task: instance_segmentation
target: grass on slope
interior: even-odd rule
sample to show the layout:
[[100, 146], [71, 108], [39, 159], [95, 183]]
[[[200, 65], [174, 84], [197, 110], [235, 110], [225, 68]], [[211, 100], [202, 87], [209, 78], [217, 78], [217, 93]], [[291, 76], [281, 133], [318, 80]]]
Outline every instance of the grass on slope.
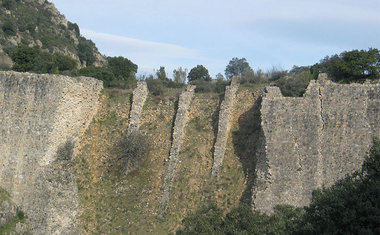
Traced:
[[[178, 97], [182, 89], [169, 89], [160, 97], [150, 95], [143, 109], [140, 130], [142, 134], [146, 135], [151, 146], [151, 151], [140, 168], [127, 175], [121, 175], [115, 174], [116, 170], [109, 163], [116, 153], [113, 152], [115, 144], [125, 133], [128, 126], [128, 121], [132, 91], [106, 89], [103, 93], [101, 100], [101, 106], [81, 143], [80, 155], [77, 159], [76, 167], [81, 207], [81, 219], [83, 231], [94, 233], [115, 233], [126, 232], [146, 233], [151, 232], [160, 233], [175, 232], [181, 224], [182, 219], [205, 203], [214, 200], [225, 212], [239, 204], [243, 193], [246, 189], [246, 177], [242, 162], [231, 134], [228, 141], [225, 159], [220, 177], [217, 181], [213, 180], [210, 175], [213, 155], [213, 146], [217, 132], [219, 106], [223, 97], [212, 93], [196, 93], [189, 112], [189, 118], [180, 155], [180, 162], [170, 195], [167, 213], [163, 218], [160, 208], [161, 190], [162, 182], [167, 172], [169, 152], [171, 145], [171, 137]], [[239, 118], [253, 106], [256, 98], [251, 95], [253, 88], [240, 88], [230, 132], [239, 131], [241, 124]]]

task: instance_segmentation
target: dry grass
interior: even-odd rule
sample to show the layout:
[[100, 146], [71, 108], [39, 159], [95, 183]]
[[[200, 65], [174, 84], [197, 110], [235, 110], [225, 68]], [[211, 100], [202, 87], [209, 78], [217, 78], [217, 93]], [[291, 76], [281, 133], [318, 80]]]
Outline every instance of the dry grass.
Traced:
[[[81, 218], [83, 230], [90, 233], [109, 233], [132, 232], [145, 233], [149, 232], [162, 233], [173, 232], [180, 226], [183, 218], [189, 213], [196, 210], [202, 205], [213, 200], [226, 211], [238, 204], [241, 196], [246, 187], [245, 183], [246, 179], [238, 156], [235, 152], [233, 140], [229, 138], [225, 159], [219, 180], [215, 182], [210, 176], [213, 154], [212, 152], [216, 134], [220, 99], [218, 95], [210, 93], [204, 94], [196, 94], [191, 106], [189, 121], [185, 131], [185, 137], [180, 156], [180, 163], [170, 196], [170, 200], [166, 217], [162, 219], [160, 208], [161, 188], [168, 166], [167, 161], [171, 144], [171, 133], [178, 95], [182, 91], [173, 89], [163, 97], [149, 96], [143, 110], [140, 131], [146, 135], [151, 146], [151, 150], [146, 160], [139, 169], [126, 176], [111, 174], [108, 161], [111, 157], [112, 149], [125, 131], [128, 125], [131, 92], [115, 91], [110, 89], [103, 92], [100, 109], [81, 143], [80, 155], [77, 159], [76, 167], [81, 207]], [[255, 98], [250, 95], [252, 88], [239, 88], [238, 102], [233, 117], [232, 131], [239, 129], [239, 117], [252, 107]]]

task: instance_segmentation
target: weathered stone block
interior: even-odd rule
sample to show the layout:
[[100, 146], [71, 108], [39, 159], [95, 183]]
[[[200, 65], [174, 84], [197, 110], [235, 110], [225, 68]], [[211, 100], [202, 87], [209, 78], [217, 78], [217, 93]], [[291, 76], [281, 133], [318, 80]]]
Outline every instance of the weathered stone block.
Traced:
[[80, 77], [74, 78], [57, 75], [40, 75], [28, 73], [0, 72], [0, 186], [11, 193], [12, 200], [19, 205], [29, 218], [31, 231], [38, 234], [67, 233], [75, 233], [75, 224], [78, 213], [78, 199], [76, 183], [70, 169], [70, 160], [75, 154], [75, 145], [77, 140], [87, 128], [97, 110], [99, 94], [102, 88], [102, 82], [92, 78]]
[[274, 87], [268, 87], [263, 98], [261, 112], [262, 126], [264, 138], [262, 148], [257, 155], [256, 183], [253, 189], [253, 208], [267, 212], [271, 212], [274, 206], [278, 204], [289, 204], [295, 206], [306, 206], [310, 201], [312, 191], [323, 185], [328, 186], [356, 170], [360, 169], [364, 158], [372, 145], [373, 137], [379, 137], [379, 84], [352, 84], [348, 85], [336, 84], [326, 80], [326, 76], [322, 75], [316, 82], [312, 80], [303, 98], [284, 97], [279, 93], [279, 89]]

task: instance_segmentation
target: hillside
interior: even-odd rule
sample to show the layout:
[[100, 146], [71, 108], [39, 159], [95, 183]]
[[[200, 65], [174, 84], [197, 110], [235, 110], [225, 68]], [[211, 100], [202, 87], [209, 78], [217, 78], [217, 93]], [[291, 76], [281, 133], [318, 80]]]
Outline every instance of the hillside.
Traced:
[[7, 66], [11, 65], [11, 61], [6, 54], [9, 53], [10, 49], [18, 45], [26, 45], [30, 47], [37, 47], [42, 49], [51, 53], [61, 53], [70, 57], [78, 61], [81, 67], [88, 65], [103, 66], [106, 62], [105, 58], [101, 55], [93, 42], [81, 36], [78, 25], [69, 21], [55, 8], [54, 4], [44, 0], [0, 0], [0, 66]]

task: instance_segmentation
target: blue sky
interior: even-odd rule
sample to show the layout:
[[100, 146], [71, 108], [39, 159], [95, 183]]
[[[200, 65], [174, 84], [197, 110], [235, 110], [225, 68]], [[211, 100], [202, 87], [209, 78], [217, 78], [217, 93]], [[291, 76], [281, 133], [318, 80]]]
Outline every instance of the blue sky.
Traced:
[[172, 76], [172, 70], [180, 66], [190, 69], [198, 64], [205, 65], [213, 76], [220, 72], [224, 74], [224, 69], [232, 57], [245, 57], [254, 69], [260, 68], [266, 70], [274, 66], [287, 69], [295, 65], [310, 65], [316, 63], [325, 56], [335, 54], [347, 50], [357, 49], [380, 48], [380, 0], [187, 0], [55, 0], [51, 0], [62, 14], [69, 20], [78, 24], [83, 35], [93, 40], [104, 55], [111, 56], [123, 56], [129, 58], [139, 66], [139, 73], [152, 73], [161, 66], [166, 66], [167, 75]]

